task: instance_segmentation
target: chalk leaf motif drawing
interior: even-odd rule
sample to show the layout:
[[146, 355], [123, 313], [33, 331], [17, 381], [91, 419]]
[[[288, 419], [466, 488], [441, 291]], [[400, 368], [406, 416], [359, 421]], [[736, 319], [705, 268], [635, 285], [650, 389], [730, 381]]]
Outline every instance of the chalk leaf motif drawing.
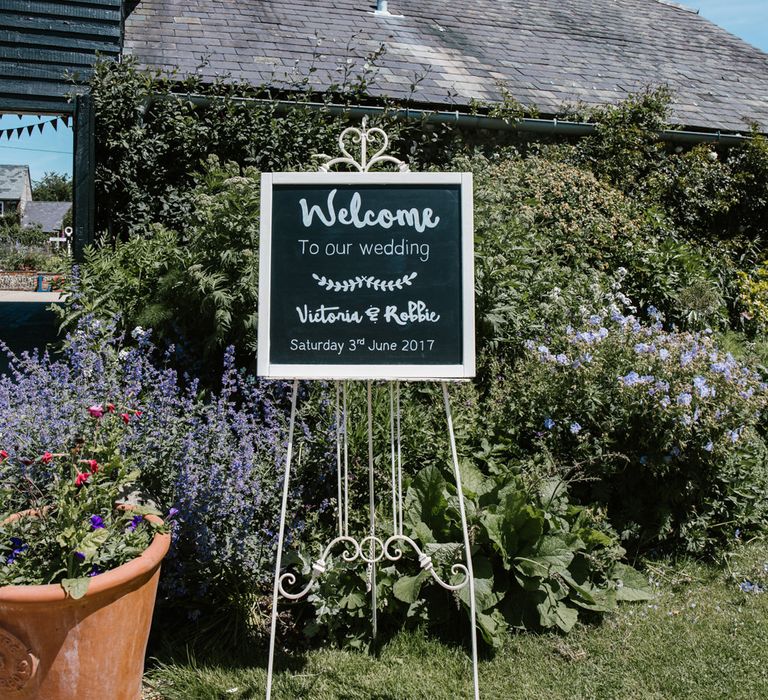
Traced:
[[25, 645], [7, 630], [0, 628], [0, 697], [7, 697], [2, 691], [8, 693], [23, 690], [35, 676], [39, 660], [29, 651]]
[[350, 292], [363, 288], [374, 289], [378, 291], [390, 291], [401, 290], [407, 286], [411, 286], [418, 273], [415, 272], [393, 280], [382, 280], [373, 276], [357, 276], [344, 280], [335, 280], [312, 273], [312, 277], [317, 281], [318, 286], [322, 287], [329, 291], [338, 292]]

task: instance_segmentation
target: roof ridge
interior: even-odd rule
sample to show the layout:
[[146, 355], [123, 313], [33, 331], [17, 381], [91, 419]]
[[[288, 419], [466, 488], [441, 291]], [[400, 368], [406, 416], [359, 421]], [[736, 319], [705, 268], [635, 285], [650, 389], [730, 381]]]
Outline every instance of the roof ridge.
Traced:
[[700, 9], [695, 9], [692, 7], [681, 4], [672, 0], [656, 0], [658, 3], [669, 6], [673, 8], [681, 10], [687, 12], [699, 15], [700, 13]]

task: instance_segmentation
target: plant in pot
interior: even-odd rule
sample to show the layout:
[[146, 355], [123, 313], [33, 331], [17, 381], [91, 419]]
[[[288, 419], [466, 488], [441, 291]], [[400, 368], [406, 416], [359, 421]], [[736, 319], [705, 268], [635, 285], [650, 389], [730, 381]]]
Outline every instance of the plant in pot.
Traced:
[[68, 700], [94, 698], [139, 700], [144, 658], [158, 582], [160, 563], [171, 543], [166, 526], [152, 507], [126, 504], [127, 495], [135, 490], [139, 472], [134, 459], [120, 454], [119, 447], [126, 425], [140, 418], [140, 412], [104, 404], [83, 408], [91, 415], [86, 432], [64, 448], [37, 455], [10, 454], [0, 449], [5, 474], [12, 474], [10, 483], [0, 484], [0, 513], [8, 502], [25, 506], [0, 523], [0, 697], [12, 699]]

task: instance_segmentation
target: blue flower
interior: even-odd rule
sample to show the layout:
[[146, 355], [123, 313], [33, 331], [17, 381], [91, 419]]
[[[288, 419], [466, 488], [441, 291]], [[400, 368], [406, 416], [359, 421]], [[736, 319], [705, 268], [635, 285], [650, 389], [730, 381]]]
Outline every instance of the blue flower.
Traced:
[[549, 417], [544, 420], [543, 424], [546, 429], [551, 430], [556, 424], [554, 420]]
[[738, 441], [740, 434], [738, 429], [734, 430], [732, 430], [727, 433], [732, 443], [734, 443]]
[[704, 450], [709, 451], [707, 452], [712, 452], [714, 448], [713, 442], [711, 440], [704, 446]]
[[600, 325], [602, 321], [602, 317], [601, 316], [597, 314], [592, 314], [589, 319], [589, 323], [592, 325], [598, 326]]
[[571, 362], [570, 361], [566, 355], [562, 353], [560, 353], [555, 358], [557, 363], [561, 365], [567, 365]]
[[571, 423], [570, 428], [569, 427], [571, 433], [575, 435], [579, 433], [581, 431], [582, 427], [579, 423], [575, 421]]
[[687, 407], [691, 405], [692, 397], [690, 393], [686, 392], [682, 392], [682, 393], [678, 395], [677, 400], [678, 405]]
[[621, 382], [626, 386], [631, 386], [637, 384], [640, 380], [640, 376], [637, 372], [633, 370], [623, 377], [620, 377], [619, 380]]

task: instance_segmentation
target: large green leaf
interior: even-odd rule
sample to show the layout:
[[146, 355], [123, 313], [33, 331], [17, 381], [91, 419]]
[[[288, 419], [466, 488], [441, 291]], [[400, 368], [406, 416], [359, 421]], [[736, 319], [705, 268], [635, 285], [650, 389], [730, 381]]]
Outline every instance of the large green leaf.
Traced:
[[433, 465], [420, 470], [414, 478], [407, 492], [404, 507], [404, 521], [423, 543], [438, 541], [438, 535], [446, 532], [448, 528], [446, 517], [447, 500], [446, 485], [445, 479], [438, 468]]
[[576, 536], [565, 533], [561, 535], [549, 535], [542, 538], [532, 553], [515, 558], [515, 567], [527, 576], [541, 577], [545, 578], [557, 573], [561, 573], [566, 570], [573, 560], [576, 551], [585, 548], [583, 544]]
[[502, 645], [507, 627], [504, 617], [499, 610], [495, 609], [487, 613], [478, 611], [476, 615], [477, 625], [485, 642], [496, 649]]
[[[474, 584], [476, 605], [478, 611], [486, 611], [498, 604], [503, 598], [505, 594], [504, 586], [495, 587], [494, 574], [490, 560], [485, 557], [473, 557]], [[470, 604], [469, 591], [469, 584], [458, 591], [459, 598], [468, 608]]]
[[396, 598], [401, 601], [410, 604], [414, 603], [418, 600], [422, 585], [430, 576], [428, 572], [421, 571], [417, 576], [404, 576], [398, 579], [394, 584], [393, 589], [393, 593]]
[[65, 579], [61, 581], [61, 586], [72, 599], [80, 599], [86, 595], [90, 581], [89, 577], [81, 577], [83, 578], [71, 579]]
[[614, 566], [613, 573], [617, 580], [617, 599], [620, 601], [641, 601], [653, 599], [654, 596], [649, 586], [645, 576], [632, 567], [618, 563]]
[[105, 528], [100, 528], [90, 532], [82, 539], [76, 550], [82, 552], [85, 556], [85, 562], [91, 562], [97, 553], [99, 548], [105, 543], [109, 536], [109, 531]]

